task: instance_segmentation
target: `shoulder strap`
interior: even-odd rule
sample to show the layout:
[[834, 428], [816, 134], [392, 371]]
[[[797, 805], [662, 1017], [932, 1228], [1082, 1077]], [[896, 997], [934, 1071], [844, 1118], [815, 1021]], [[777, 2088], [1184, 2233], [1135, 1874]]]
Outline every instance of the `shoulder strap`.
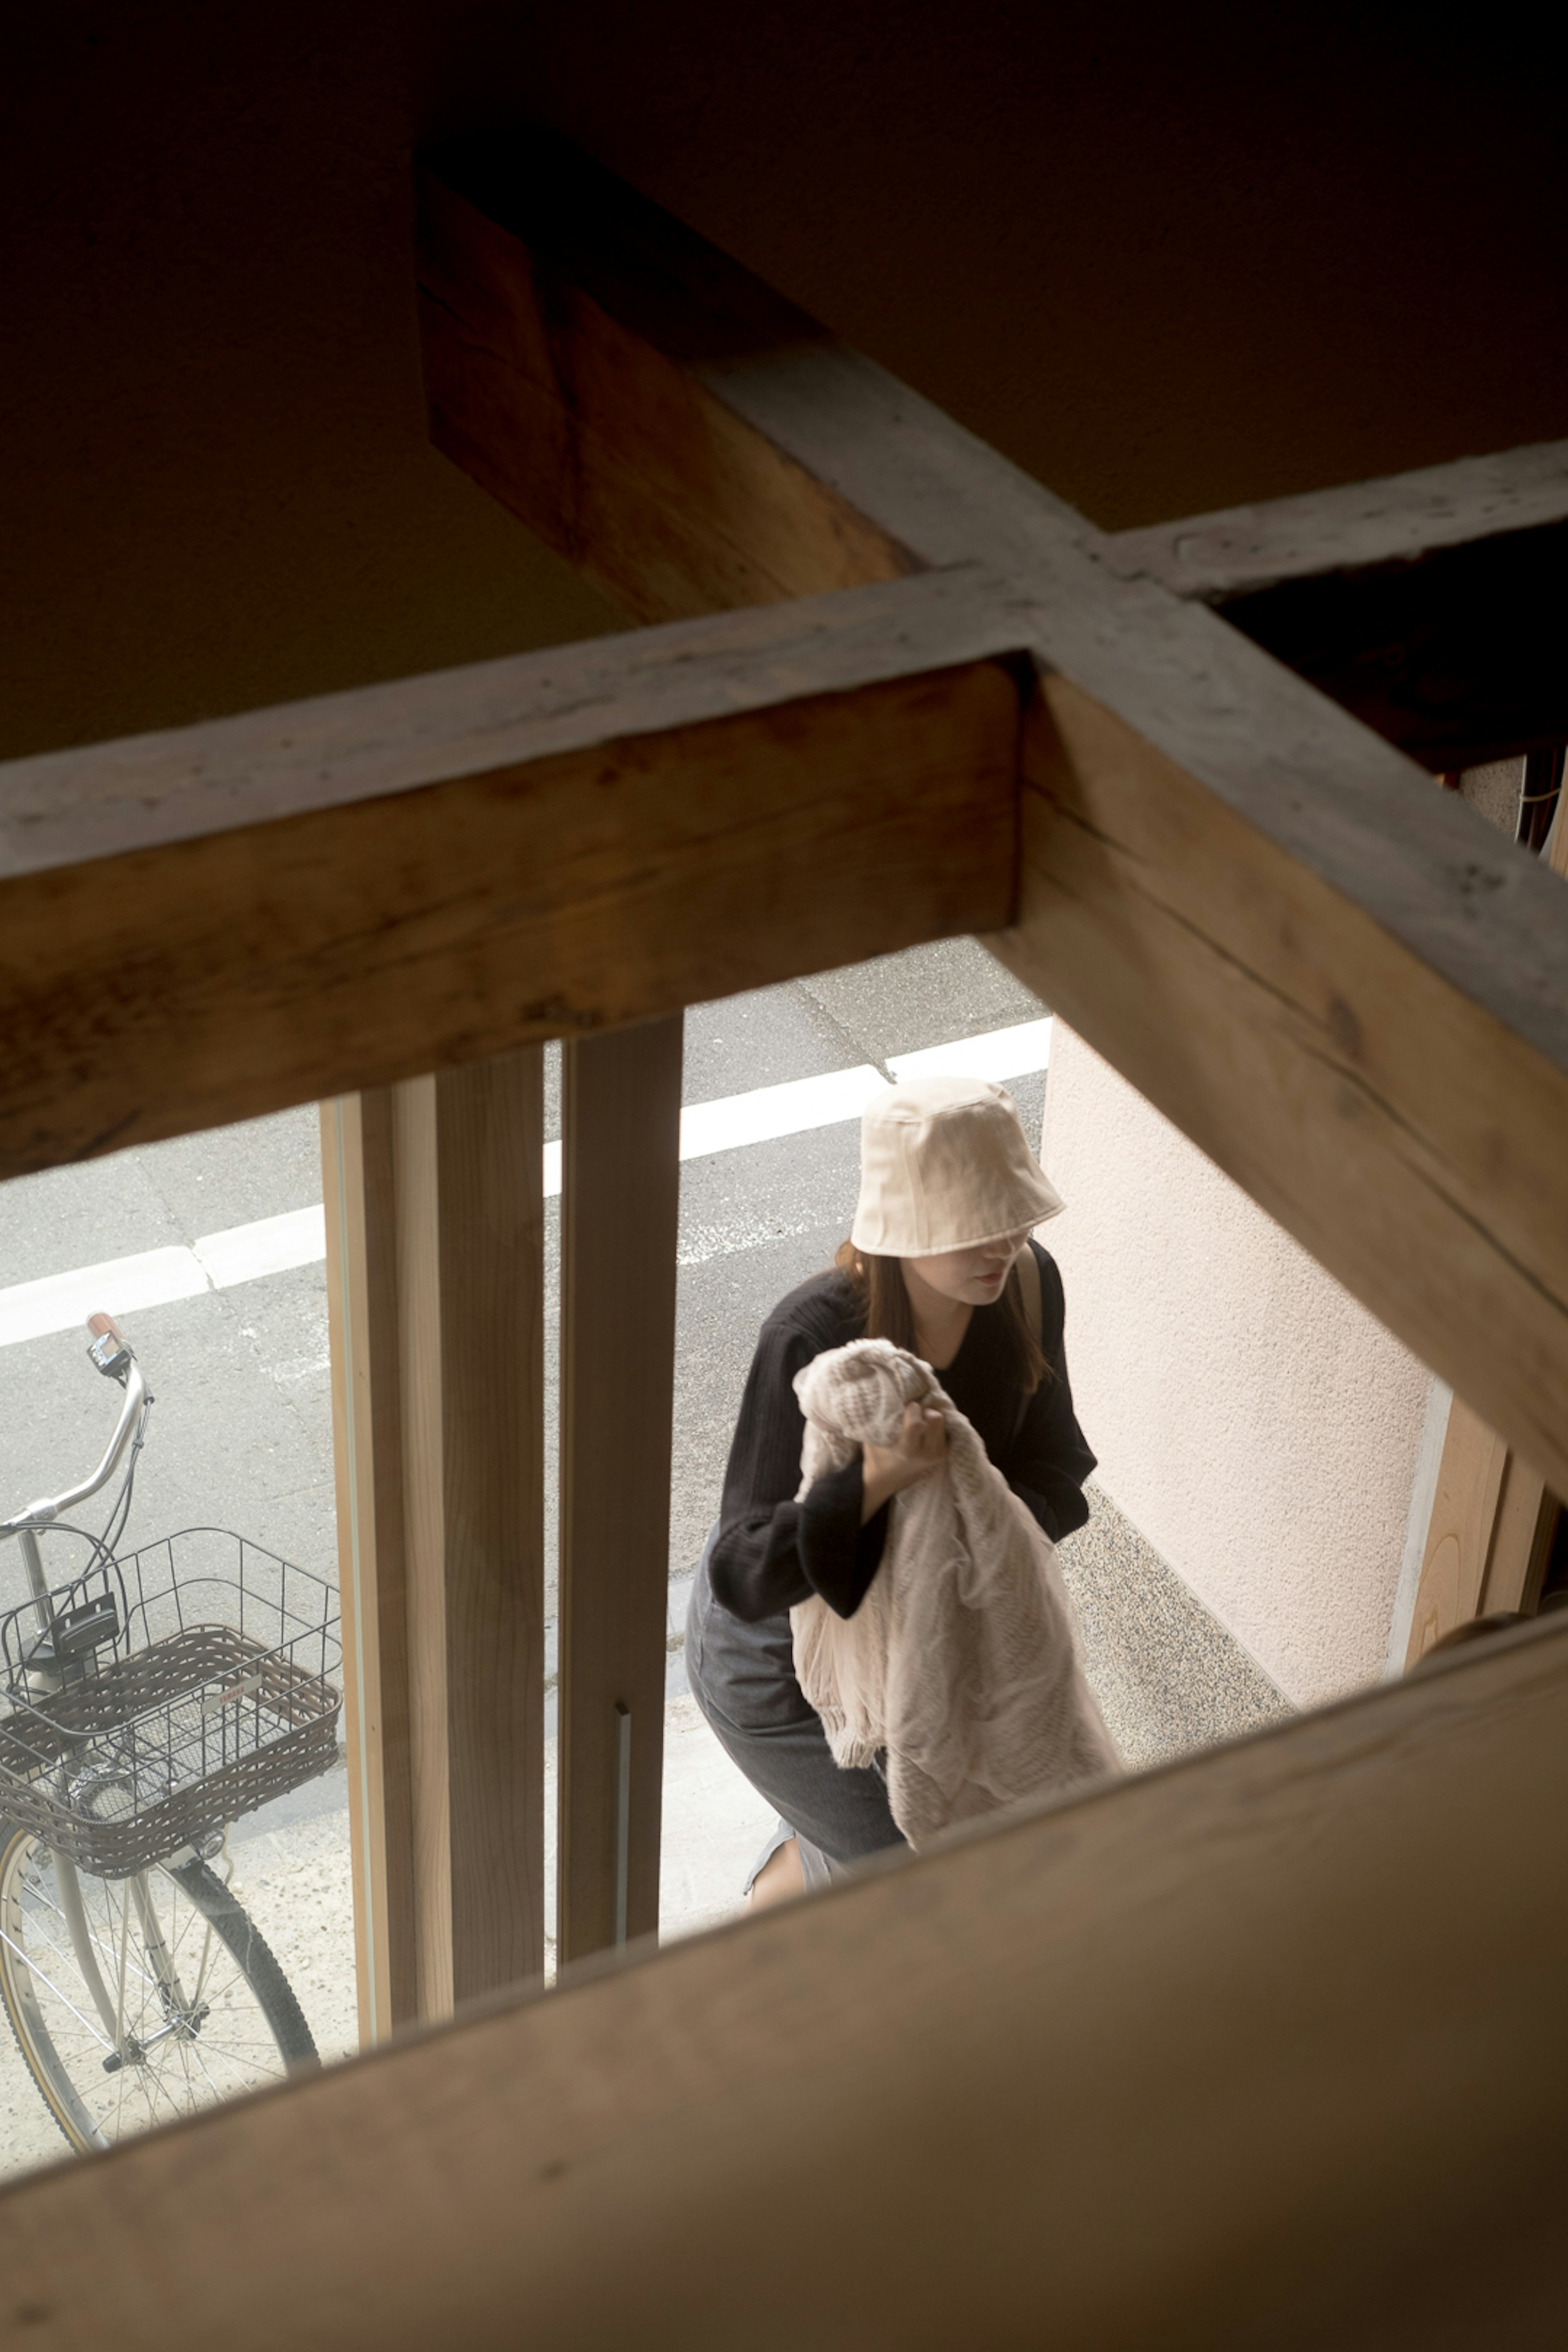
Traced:
[[1039, 1264], [1032, 1241], [1026, 1242], [1018, 1262], [1020, 1290], [1026, 1321], [1037, 1344], [1043, 1349], [1043, 1308]]

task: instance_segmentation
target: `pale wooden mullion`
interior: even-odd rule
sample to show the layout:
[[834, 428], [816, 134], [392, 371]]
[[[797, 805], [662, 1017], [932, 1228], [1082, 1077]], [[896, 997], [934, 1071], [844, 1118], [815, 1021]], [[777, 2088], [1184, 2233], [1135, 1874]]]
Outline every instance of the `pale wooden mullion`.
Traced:
[[673, 1399], [682, 1022], [679, 1015], [565, 1045], [562, 1078], [562, 1206], [558, 1958], [562, 1965], [658, 1930]]
[[539, 1973], [543, 1964], [542, 1054], [536, 1048], [327, 1107], [324, 1139], [352, 1835], [362, 2041], [369, 2043]]
[[407, 1610], [403, 1509], [403, 1445], [391, 1095], [386, 1089], [324, 1102], [321, 1113], [344, 1697], [343, 1733], [347, 1770], [360, 2041], [373, 2047], [419, 2015], [408, 1701]]

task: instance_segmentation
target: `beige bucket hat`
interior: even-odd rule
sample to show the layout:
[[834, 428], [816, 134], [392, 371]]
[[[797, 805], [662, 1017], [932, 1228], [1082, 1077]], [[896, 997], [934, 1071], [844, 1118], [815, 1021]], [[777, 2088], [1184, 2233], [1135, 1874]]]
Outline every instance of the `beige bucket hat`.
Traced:
[[862, 1115], [861, 1187], [851, 1237], [854, 1246], [871, 1255], [915, 1258], [971, 1247], [1035, 1226], [1059, 1213], [1065, 1205], [1030, 1151], [1014, 1101], [1002, 1087], [983, 1080], [933, 1076], [896, 1087], [868, 1104]]

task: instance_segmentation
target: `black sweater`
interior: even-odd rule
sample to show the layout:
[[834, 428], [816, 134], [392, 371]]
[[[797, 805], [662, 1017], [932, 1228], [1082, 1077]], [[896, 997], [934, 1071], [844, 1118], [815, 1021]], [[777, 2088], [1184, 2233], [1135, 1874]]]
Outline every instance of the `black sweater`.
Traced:
[[[793, 1386], [794, 1376], [817, 1355], [863, 1335], [853, 1288], [836, 1270], [809, 1280], [779, 1302], [763, 1327], [744, 1393], [725, 1477], [719, 1538], [709, 1566], [714, 1595], [738, 1617], [752, 1622], [785, 1611], [816, 1591], [846, 1619], [857, 1610], [879, 1566], [889, 1517], [886, 1505], [862, 1528], [863, 1483], [860, 1461], [816, 1481], [802, 1503], [796, 1503], [805, 1423]], [[989, 1457], [1054, 1541], [1083, 1525], [1089, 1513], [1081, 1487], [1096, 1464], [1075, 1418], [1063, 1344], [1065, 1305], [1060, 1274], [1049, 1254], [1031, 1241], [1041, 1271], [1042, 1340], [1050, 1369], [1026, 1404], [1000, 1305], [975, 1307], [958, 1354], [938, 1376], [948, 1395], [979, 1433]]]

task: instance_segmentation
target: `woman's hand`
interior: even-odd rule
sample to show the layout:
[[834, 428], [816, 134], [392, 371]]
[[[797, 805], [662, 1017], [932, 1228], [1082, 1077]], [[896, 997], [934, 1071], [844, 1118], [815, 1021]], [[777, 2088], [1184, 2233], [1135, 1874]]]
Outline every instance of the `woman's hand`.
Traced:
[[863, 1526], [895, 1495], [931, 1475], [945, 1459], [947, 1438], [945, 1420], [941, 1409], [911, 1402], [905, 1409], [898, 1436], [890, 1446], [876, 1446], [867, 1443], [863, 1447]]

